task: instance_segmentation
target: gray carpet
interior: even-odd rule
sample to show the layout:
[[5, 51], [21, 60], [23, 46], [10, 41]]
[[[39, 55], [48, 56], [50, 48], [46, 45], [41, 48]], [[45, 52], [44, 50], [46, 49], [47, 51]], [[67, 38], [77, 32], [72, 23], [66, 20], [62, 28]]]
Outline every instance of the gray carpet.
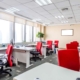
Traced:
[[12, 77], [7, 76], [9, 75], [3, 74], [5, 75], [0, 75], [0, 80], [13, 80], [13, 76], [14, 77], [22, 73], [35, 67], [46, 62], [49, 62], [57, 65], [57, 58], [56, 54], [54, 54], [47, 57], [48, 58], [43, 59], [40, 61], [35, 62], [31, 63], [34, 64], [30, 67], [26, 69], [25, 66], [25, 64], [19, 63], [19, 66], [18, 67], [14, 66], [16, 67], [12, 67]]

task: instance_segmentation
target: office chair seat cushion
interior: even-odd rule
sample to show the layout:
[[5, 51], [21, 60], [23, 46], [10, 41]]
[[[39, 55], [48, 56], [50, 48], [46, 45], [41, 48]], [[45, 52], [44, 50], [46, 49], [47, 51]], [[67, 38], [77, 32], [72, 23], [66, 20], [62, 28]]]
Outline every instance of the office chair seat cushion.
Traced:
[[30, 51], [31, 54], [36, 55], [40, 54], [40, 52], [34, 51]]
[[2, 59], [6, 58], [7, 60], [7, 54], [0, 54], [0, 59]]
[[47, 48], [45, 49], [50, 50], [51, 50], [53, 49]]
[[7, 63], [7, 54], [0, 54], [0, 62], [4, 63], [3, 64]]

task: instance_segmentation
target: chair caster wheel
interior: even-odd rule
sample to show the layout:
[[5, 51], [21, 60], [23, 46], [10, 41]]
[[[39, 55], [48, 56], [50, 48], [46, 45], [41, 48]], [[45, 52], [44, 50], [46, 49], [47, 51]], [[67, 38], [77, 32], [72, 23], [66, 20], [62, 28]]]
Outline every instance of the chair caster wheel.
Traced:
[[12, 71], [12, 69], [9, 70]]
[[10, 77], [13, 75], [9, 74]]

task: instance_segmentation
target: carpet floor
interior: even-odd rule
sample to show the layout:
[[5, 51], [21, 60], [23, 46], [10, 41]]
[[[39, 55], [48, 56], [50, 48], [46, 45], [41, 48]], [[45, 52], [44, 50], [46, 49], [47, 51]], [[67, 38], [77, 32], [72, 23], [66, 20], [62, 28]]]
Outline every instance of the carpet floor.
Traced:
[[54, 54], [47, 57], [48, 58], [43, 59], [40, 61], [32, 62], [32, 66], [30, 66], [30, 67], [26, 69], [25, 66], [27, 65], [20, 63], [19, 62], [19, 66], [12, 67], [12, 73], [11, 71], [12, 75], [10, 78], [9, 75], [3, 74], [1, 75], [0, 73], [0, 80], [13, 80], [13, 76], [14, 77], [22, 73], [35, 67], [46, 62], [49, 62], [57, 65], [57, 56], [58, 55]]

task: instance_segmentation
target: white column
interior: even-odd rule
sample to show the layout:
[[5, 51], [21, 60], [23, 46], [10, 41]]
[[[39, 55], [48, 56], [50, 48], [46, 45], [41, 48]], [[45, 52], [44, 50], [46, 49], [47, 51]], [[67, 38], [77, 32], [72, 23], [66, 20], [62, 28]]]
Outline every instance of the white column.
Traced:
[[26, 68], [30, 67], [30, 52], [28, 50], [26, 53]]
[[42, 47], [42, 53], [44, 56], [45, 59], [46, 57], [46, 47]]

